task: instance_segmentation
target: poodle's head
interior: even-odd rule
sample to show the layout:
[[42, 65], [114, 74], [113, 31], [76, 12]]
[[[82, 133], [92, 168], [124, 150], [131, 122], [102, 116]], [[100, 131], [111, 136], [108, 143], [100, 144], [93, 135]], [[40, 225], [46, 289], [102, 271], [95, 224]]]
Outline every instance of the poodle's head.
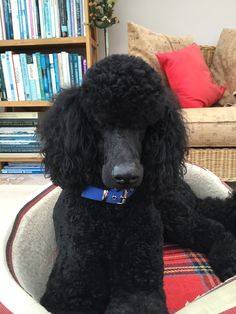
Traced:
[[146, 63], [142, 59], [125, 55], [114, 55], [100, 61], [89, 69], [83, 81], [82, 86], [64, 91], [57, 97], [53, 106], [48, 110], [40, 124], [39, 131], [42, 141], [44, 160], [46, 168], [54, 182], [63, 187], [81, 187], [92, 184], [121, 189], [125, 188], [136, 187], [142, 184], [151, 190], [158, 189], [169, 184], [175, 183], [182, 171], [186, 144], [186, 135], [184, 126], [177, 102], [161, 83], [159, 75]]

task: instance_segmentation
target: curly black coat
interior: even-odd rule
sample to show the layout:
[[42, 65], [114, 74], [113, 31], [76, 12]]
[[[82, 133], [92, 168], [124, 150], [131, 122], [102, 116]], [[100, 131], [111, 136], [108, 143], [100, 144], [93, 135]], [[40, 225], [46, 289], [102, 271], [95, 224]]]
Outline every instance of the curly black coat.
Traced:
[[[58, 251], [58, 255], [41, 302], [52, 313], [109, 314], [154, 314], [167, 313], [163, 288], [163, 234], [166, 239], [205, 253], [218, 276], [223, 280], [236, 274], [236, 196], [234, 195], [226, 200], [212, 199], [199, 200], [183, 181], [184, 159], [187, 145], [185, 128], [178, 103], [162, 84], [159, 75], [141, 59], [125, 55], [114, 55], [100, 61], [88, 71], [81, 86], [62, 92], [57, 98], [53, 106], [45, 115], [39, 127], [46, 169], [54, 183], [61, 186], [63, 190], [56, 204], [53, 215]], [[135, 193], [122, 205], [115, 205], [82, 198], [81, 193], [89, 184], [103, 189], [110, 188], [124, 189], [135, 188]]]

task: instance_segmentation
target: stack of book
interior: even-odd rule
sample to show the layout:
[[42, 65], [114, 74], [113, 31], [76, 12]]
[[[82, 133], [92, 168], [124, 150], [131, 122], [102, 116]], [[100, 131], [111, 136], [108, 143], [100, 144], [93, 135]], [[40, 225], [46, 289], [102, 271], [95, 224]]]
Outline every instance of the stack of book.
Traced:
[[42, 167], [42, 164], [38, 162], [32, 163], [22, 162], [24, 163], [18, 162], [10, 162], [2, 168], [1, 173], [4, 174], [43, 174], [45, 173], [45, 169], [43, 165]]
[[86, 59], [76, 53], [69, 53], [65, 52], [57, 53], [48, 53], [50, 54], [35, 52], [37, 53], [29, 54], [21, 53], [19, 54], [8, 51], [0, 54], [0, 83], [1, 89], [0, 96], [0, 100], [16, 101], [35, 100], [51, 100], [54, 94], [57, 94], [62, 89], [80, 85], [84, 75], [87, 70], [87, 66]]
[[40, 157], [40, 146], [39, 141], [35, 133], [38, 122], [39, 113], [35, 112], [0, 112], [0, 158], [17, 157]]
[[72, 37], [85, 36], [85, 27], [84, 0], [0, 0], [0, 39], [4, 40], [13, 39], [27, 39], [42, 38], [65, 37]]

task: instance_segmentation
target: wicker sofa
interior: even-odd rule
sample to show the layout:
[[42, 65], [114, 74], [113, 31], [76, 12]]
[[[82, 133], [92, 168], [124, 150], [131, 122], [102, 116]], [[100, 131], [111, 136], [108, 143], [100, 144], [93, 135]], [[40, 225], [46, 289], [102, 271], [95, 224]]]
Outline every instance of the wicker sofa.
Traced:
[[[183, 109], [183, 114], [185, 118], [189, 136], [189, 151], [186, 159], [190, 162], [201, 166], [207, 168], [213, 172], [224, 181], [232, 182], [236, 180], [236, 107], [215, 107], [193, 108]], [[192, 43], [193, 39], [189, 36], [181, 37], [171, 36], [160, 33], [156, 33], [148, 29], [133, 22], [128, 22], [128, 50], [129, 54], [143, 58], [147, 62], [161, 75], [163, 83], [168, 86], [167, 79], [158, 62], [155, 56], [156, 52], [167, 52], [180, 49], [186, 47]], [[216, 48], [215, 46], [201, 46], [201, 51], [208, 66], [210, 67], [212, 63]]]
[[[185, 117], [187, 126], [189, 133], [189, 150], [187, 160], [193, 163], [209, 169], [222, 179], [222, 180], [230, 182], [236, 181], [236, 107], [212, 107], [208, 108], [203, 108], [183, 109], [183, 113]], [[213, 59], [215, 48], [214, 46], [200, 46], [205, 60], [209, 67]]]

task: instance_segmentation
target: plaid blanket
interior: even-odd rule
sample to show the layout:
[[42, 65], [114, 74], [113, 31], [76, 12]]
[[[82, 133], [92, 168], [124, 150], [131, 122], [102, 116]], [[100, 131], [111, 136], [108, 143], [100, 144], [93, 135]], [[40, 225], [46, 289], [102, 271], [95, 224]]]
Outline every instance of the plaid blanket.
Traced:
[[164, 285], [169, 313], [174, 313], [185, 306], [185, 304], [191, 302], [198, 296], [203, 294], [220, 283], [219, 278], [214, 273], [208, 262], [206, 257], [202, 254], [194, 252], [189, 249], [183, 249], [176, 245], [168, 244], [164, 248], [164, 264], [165, 268], [164, 275]]

